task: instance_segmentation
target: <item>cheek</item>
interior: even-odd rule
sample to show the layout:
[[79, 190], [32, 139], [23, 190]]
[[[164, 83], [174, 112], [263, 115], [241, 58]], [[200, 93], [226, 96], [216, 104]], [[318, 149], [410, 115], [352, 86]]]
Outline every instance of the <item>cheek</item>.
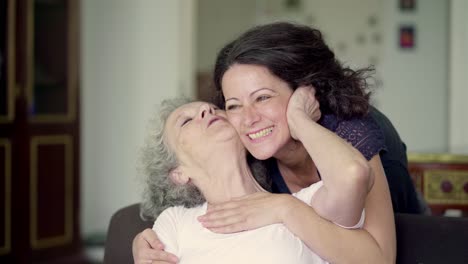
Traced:
[[286, 118], [287, 104], [273, 104], [269, 106], [262, 109], [262, 114], [263, 116], [267, 116], [269, 119], [274, 120], [278, 122], [287, 122]]
[[196, 150], [196, 147], [189, 143], [184, 141], [185, 142], [180, 142], [180, 144], [177, 152], [176, 153], [177, 158], [178, 156], [179, 161], [184, 163], [187, 164], [194, 159], [194, 157], [200, 156], [195, 154], [198, 154], [193, 151]]
[[200, 140], [197, 138], [200, 136], [194, 133], [187, 133], [179, 138], [177, 144], [180, 151], [189, 153], [192, 149]]
[[241, 119], [241, 115], [237, 114], [227, 114], [227, 119], [232, 126], [233, 126], [237, 133], [239, 133], [240, 129]]

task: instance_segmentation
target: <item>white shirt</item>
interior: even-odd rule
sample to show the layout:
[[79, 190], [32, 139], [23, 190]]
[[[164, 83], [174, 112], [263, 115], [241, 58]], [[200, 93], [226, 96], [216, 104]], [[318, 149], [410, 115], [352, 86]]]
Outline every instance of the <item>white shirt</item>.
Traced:
[[[161, 241], [165, 246], [165, 251], [172, 253], [178, 257], [181, 264], [204, 263], [221, 263], [225, 264], [260, 263], [278, 264], [291, 263], [299, 264], [306, 263], [328, 263], [313, 252], [297, 237], [293, 234], [282, 224], [274, 224], [247, 231], [229, 234], [220, 234], [214, 233], [202, 226], [197, 217], [206, 213], [207, 203], [194, 208], [185, 208], [181, 206], [168, 208], [162, 212], [155, 222], [153, 228]], [[322, 186], [322, 182], [320, 181], [292, 195], [308, 204], [316, 190]], [[363, 211], [360, 222], [354, 228], [359, 228], [363, 226], [365, 216]]]

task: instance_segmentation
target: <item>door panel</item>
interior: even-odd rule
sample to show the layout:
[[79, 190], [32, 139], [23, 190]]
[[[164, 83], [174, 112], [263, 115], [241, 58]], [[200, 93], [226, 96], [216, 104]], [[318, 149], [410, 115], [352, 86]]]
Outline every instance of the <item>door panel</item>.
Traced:
[[42, 263], [72, 256], [85, 262], [80, 256], [79, 205], [79, 113], [78, 59], [79, 55], [78, 16], [79, 0], [0, 0], [0, 18], [2, 22], [1, 39], [0, 118], [0, 195], [1, 199], [0, 212], [0, 263], [33, 263], [38, 261]]
[[[30, 174], [30, 235], [32, 248], [37, 249], [50, 248], [68, 244], [72, 243], [73, 233], [73, 162], [72, 141], [70, 135], [56, 135], [52, 136], [36, 136], [31, 139], [31, 144], [30, 153], [31, 157]], [[42, 190], [51, 190], [46, 192]]]
[[0, 200], [4, 200], [0, 207], [0, 254], [8, 254], [11, 249], [11, 144], [9, 139], [4, 138], [0, 138], [0, 173], [1, 177], [0, 190]]

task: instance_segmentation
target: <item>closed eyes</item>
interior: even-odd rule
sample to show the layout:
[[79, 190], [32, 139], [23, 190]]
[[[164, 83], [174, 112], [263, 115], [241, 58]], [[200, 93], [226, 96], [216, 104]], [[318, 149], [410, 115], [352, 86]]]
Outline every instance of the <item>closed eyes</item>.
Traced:
[[182, 127], [188, 123], [189, 122], [193, 120], [192, 118], [188, 118], [186, 119], [182, 122], [181, 127]]

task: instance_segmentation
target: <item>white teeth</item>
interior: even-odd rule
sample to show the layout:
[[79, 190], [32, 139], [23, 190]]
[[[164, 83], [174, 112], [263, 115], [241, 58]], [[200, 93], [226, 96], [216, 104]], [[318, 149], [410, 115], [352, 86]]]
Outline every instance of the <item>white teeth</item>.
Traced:
[[267, 136], [267, 135], [271, 134], [271, 133], [273, 129], [273, 127], [269, 127], [269, 128], [264, 129], [258, 132], [251, 134], [248, 135], [250, 139], [257, 139], [261, 137]]

